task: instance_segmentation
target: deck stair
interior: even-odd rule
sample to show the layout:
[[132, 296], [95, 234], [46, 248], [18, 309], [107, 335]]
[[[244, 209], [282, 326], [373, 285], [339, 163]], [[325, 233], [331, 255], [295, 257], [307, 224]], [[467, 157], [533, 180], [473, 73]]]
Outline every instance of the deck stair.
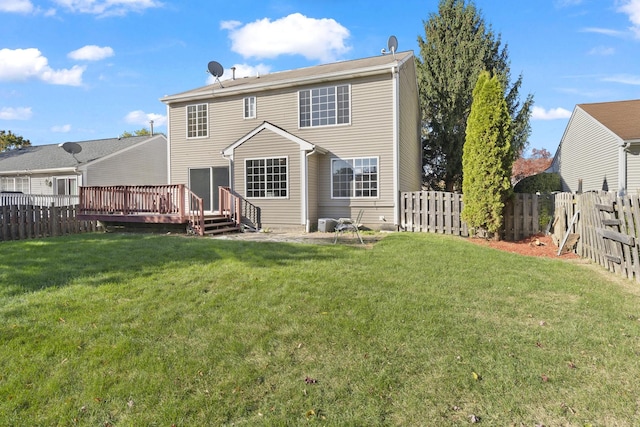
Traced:
[[[204, 227], [202, 235], [210, 235], [240, 232], [240, 227], [232, 219], [227, 216], [223, 215], [219, 215], [205, 215], [204, 220]], [[195, 234], [200, 234], [193, 223], [189, 225], [194, 228]]]

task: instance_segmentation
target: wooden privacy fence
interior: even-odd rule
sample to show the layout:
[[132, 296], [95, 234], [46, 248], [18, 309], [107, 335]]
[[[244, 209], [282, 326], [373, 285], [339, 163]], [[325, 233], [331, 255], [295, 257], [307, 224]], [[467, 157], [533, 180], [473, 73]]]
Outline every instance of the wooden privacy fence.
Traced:
[[[401, 226], [405, 231], [422, 232], [429, 232], [469, 237], [469, 232], [467, 225], [461, 218], [463, 203], [461, 194], [431, 191], [422, 191], [418, 192], [401, 192]], [[503, 239], [511, 241], [516, 241], [540, 232], [540, 209], [539, 202], [541, 196], [534, 194], [514, 194], [514, 198], [506, 204], [503, 214], [504, 218]]]
[[577, 220], [572, 230], [579, 235], [576, 253], [581, 256], [599, 264], [610, 271], [640, 282], [639, 242], [640, 232], [640, 195], [636, 194], [621, 196], [606, 192], [594, 193], [590, 192], [575, 196], [575, 208]]
[[52, 206], [46, 207], [30, 205], [11, 205], [9, 206], [0, 206], [0, 240], [4, 241], [46, 237], [97, 231], [97, 221], [77, 220], [77, 205], [69, 206]]

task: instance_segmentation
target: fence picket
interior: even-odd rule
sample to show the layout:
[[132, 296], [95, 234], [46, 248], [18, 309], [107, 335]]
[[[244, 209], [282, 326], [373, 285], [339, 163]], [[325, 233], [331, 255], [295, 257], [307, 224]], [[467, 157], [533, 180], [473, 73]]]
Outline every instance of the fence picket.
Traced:
[[97, 221], [77, 220], [77, 205], [71, 206], [23, 206], [13, 205], [11, 206], [0, 206], [0, 241], [29, 239], [97, 231], [98, 227]]

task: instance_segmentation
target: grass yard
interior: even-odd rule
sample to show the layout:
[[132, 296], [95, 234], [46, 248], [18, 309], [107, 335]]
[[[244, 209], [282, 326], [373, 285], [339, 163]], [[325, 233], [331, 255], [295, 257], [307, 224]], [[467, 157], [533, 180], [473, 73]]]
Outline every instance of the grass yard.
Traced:
[[463, 426], [475, 423], [490, 426], [634, 426], [640, 418], [640, 296], [636, 283], [621, 284], [588, 268], [558, 260], [526, 257], [489, 249], [450, 236], [402, 233], [388, 236], [368, 250], [360, 246], [254, 242], [158, 235], [97, 234], [3, 243], [0, 265], [0, 426], [211, 426], [237, 425], [296, 426], [303, 425], [352, 426]]

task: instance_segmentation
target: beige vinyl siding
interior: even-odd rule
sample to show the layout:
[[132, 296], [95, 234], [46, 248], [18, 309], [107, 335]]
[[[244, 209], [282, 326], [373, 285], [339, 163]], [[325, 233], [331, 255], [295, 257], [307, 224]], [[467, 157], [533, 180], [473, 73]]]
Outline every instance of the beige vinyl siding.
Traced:
[[155, 138], [146, 141], [138, 145], [91, 163], [86, 166], [84, 186], [133, 185], [162, 185], [167, 184], [167, 155], [166, 140], [162, 138]]
[[621, 141], [617, 136], [578, 107], [575, 110], [562, 140], [554, 161], [554, 169], [559, 171], [562, 179], [563, 191], [574, 192], [578, 190], [578, 181], [582, 179], [582, 190], [587, 191], [608, 189], [615, 192], [618, 188], [618, 146]]
[[417, 79], [414, 61], [407, 61], [402, 67], [399, 80], [400, 92], [399, 97], [400, 103], [399, 126], [399, 191], [420, 191], [422, 184], [422, 151], [420, 135], [420, 116]]
[[[351, 125], [347, 127], [342, 126], [308, 129], [304, 129], [299, 136], [313, 143], [317, 143], [329, 152], [319, 161], [318, 192], [319, 197], [318, 216], [322, 218], [356, 217], [360, 209], [366, 210], [363, 222], [372, 228], [379, 228], [381, 215], [388, 220], [393, 220], [393, 207], [395, 202], [393, 168], [393, 112], [392, 93], [393, 85], [391, 69], [388, 74], [353, 81], [351, 85]], [[372, 198], [333, 199], [331, 184], [331, 160], [337, 158], [345, 159], [378, 157], [378, 197]]]
[[627, 192], [630, 194], [640, 194], [640, 147], [632, 150], [626, 154], [627, 168]]
[[246, 193], [245, 164], [245, 159], [254, 159], [287, 157], [288, 193], [286, 198], [246, 198], [253, 204], [261, 208], [262, 214], [261, 218], [263, 227], [301, 226], [301, 170], [299, 145], [280, 136], [268, 130], [263, 130], [252, 138], [235, 149], [234, 156], [234, 189], [244, 197]]
[[307, 215], [309, 220], [311, 229], [315, 229], [319, 217], [318, 214], [318, 167], [321, 155], [317, 153], [306, 157], [307, 161], [307, 171], [308, 178], [307, 187], [308, 191], [307, 200], [308, 211]]

